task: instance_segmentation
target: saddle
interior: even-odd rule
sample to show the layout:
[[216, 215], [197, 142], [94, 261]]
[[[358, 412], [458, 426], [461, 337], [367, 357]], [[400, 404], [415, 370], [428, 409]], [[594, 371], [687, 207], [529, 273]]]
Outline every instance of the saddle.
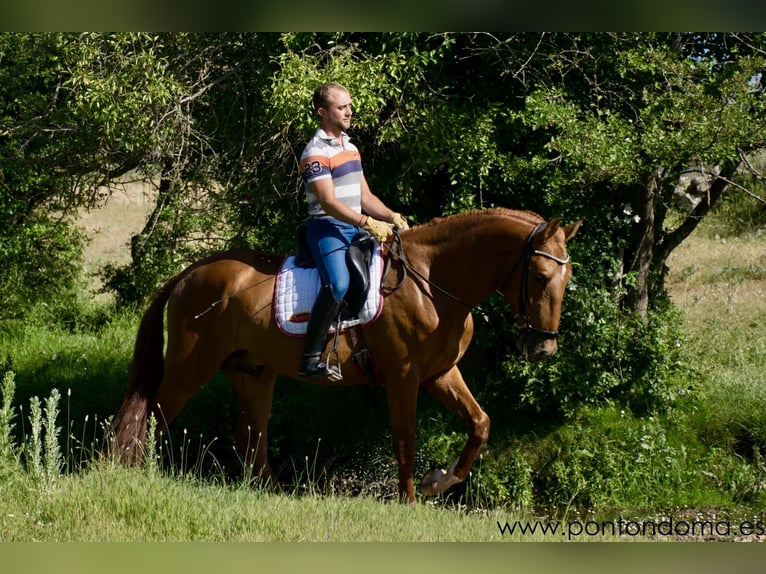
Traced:
[[[305, 334], [311, 309], [321, 286], [320, 278], [306, 241], [304, 228], [298, 230], [298, 253], [284, 260], [277, 276], [274, 312], [279, 329], [287, 335], [300, 336]], [[379, 316], [383, 300], [380, 290], [380, 286], [383, 270], [383, 259], [379, 244], [366, 232], [355, 235], [346, 254], [346, 259], [350, 274], [350, 284], [341, 313], [341, 331], [356, 325], [371, 323]]]
[[[350, 275], [350, 286], [344, 298], [346, 303], [341, 312], [341, 320], [348, 321], [357, 318], [362, 309], [370, 287], [370, 264], [375, 248], [375, 241], [367, 232], [360, 232], [352, 240], [346, 254], [346, 261]], [[298, 250], [295, 260], [295, 265], [303, 269], [315, 269], [316, 265], [308, 245], [306, 237], [306, 226], [304, 222], [298, 229], [296, 238], [298, 246]]]

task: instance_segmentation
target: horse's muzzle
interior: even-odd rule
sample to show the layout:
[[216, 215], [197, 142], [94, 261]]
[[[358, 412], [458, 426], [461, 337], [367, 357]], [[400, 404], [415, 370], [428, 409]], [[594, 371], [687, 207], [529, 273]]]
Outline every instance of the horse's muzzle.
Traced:
[[557, 351], [557, 341], [555, 337], [546, 336], [531, 330], [523, 330], [519, 335], [516, 342], [517, 349], [523, 358], [530, 362], [538, 362], [543, 361], [553, 356]]

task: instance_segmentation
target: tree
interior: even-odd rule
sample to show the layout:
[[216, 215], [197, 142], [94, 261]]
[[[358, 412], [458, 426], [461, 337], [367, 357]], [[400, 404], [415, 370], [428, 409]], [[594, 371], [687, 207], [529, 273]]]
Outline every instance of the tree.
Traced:
[[[0, 316], [15, 315], [32, 302], [71, 288], [76, 278], [72, 262], [79, 258], [81, 239], [75, 229], [62, 217], [70, 187], [56, 158], [71, 151], [70, 145], [76, 138], [71, 129], [70, 117], [60, 93], [62, 78], [57, 69], [59, 56], [58, 37], [44, 34], [7, 34], [0, 34], [0, 266], [3, 270], [0, 280]], [[74, 177], [83, 172], [76, 164], [71, 171]]]
[[[663, 296], [666, 262], [671, 252], [690, 234], [727, 189], [745, 154], [763, 147], [766, 123], [763, 82], [765, 35], [707, 34], [601, 34], [593, 36], [557, 35], [552, 40], [560, 49], [551, 55], [550, 69], [560, 70], [562, 78], [534, 87], [528, 98], [524, 122], [534, 130], [549, 133], [546, 149], [549, 161], [574, 184], [593, 189], [607, 189], [612, 215], [622, 221], [606, 226], [619, 237], [619, 275], [628, 281], [627, 307], [646, 317], [651, 301]], [[676, 226], [669, 217], [673, 188], [681, 173], [696, 162], [719, 166], [720, 173], [700, 203]]]
[[[76, 274], [72, 265], [81, 254], [71, 217], [78, 208], [90, 208], [104, 200], [105, 184], [132, 171], [151, 175], [161, 166], [171, 166], [172, 172], [164, 176], [178, 179], [189, 172], [184, 162], [167, 161], [187, 145], [195, 133], [188, 125], [180, 97], [184, 89], [169, 72], [170, 67], [162, 52], [158, 37], [146, 34], [4, 34], [0, 36], [0, 81], [0, 177], [4, 190], [3, 247], [0, 251], [7, 277], [18, 278], [1, 290], [6, 297], [22, 296], [31, 301], [44, 299], [54, 291], [72, 285]], [[6, 308], [13, 309], [24, 301], [10, 301]], [[39, 265], [28, 266], [30, 258]]]

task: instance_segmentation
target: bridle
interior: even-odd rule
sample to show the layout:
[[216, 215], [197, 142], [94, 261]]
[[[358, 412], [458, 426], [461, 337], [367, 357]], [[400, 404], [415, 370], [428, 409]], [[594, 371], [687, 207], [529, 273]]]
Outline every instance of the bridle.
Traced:
[[514, 316], [514, 320], [523, 335], [532, 332], [549, 339], [554, 339], [558, 337], [558, 330], [546, 330], [532, 325], [529, 315], [528, 301], [529, 297], [529, 286], [528, 279], [532, 256], [541, 256], [551, 260], [561, 265], [566, 265], [570, 259], [569, 255], [564, 259], [559, 258], [547, 252], [533, 249], [534, 240], [536, 236], [543, 232], [547, 226], [547, 222], [541, 222], [535, 226], [525, 240], [525, 247], [521, 256], [514, 265], [508, 276], [502, 284], [496, 291], [502, 295], [512, 277], [521, 263], [524, 262], [519, 293], [518, 313]]
[[[566, 265], [570, 260], [569, 255], [564, 259], [559, 258], [547, 252], [533, 249], [534, 238], [547, 227], [547, 222], [541, 222], [534, 227], [525, 240], [525, 247], [521, 257], [517, 260], [508, 276], [496, 291], [502, 296], [504, 291], [520, 264], [524, 262], [519, 295], [519, 311], [513, 318], [523, 334], [534, 332], [546, 338], [556, 339], [558, 335], [558, 330], [548, 330], [533, 326], [529, 316], [528, 304], [529, 294], [528, 279], [532, 256], [541, 256], [551, 260], [561, 265]], [[399, 282], [393, 286], [381, 285], [382, 289], [390, 293], [398, 289], [406, 280], [408, 270], [425, 282], [445, 295], [470, 309], [474, 306], [434, 283], [410, 265], [405, 256], [402, 242], [398, 230], [393, 231], [394, 238], [391, 246], [381, 244], [389, 251], [389, 255], [395, 256], [402, 264], [403, 274]], [[390, 266], [391, 258], [387, 257], [383, 276], [387, 276]]]

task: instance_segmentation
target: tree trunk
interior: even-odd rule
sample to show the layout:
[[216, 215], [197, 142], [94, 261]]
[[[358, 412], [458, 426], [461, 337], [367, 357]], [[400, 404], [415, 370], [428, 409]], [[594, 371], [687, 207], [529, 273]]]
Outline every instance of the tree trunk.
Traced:
[[172, 187], [173, 182], [168, 176], [172, 168], [172, 161], [166, 160], [163, 165], [155, 206], [141, 231], [131, 237], [131, 258], [134, 268], [138, 263], [142, 256], [141, 248], [146, 240], [152, 233], [158, 222], [161, 214], [167, 204]]
[[641, 318], [646, 319], [648, 313], [653, 265], [655, 233], [655, 205], [658, 181], [655, 175], [651, 174], [645, 184], [636, 186], [634, 191], [633, 212], [637, 218], [630, 246], [626, 251], [624, 266], [626, 273], [635, 273], [635, 280], [628, 287], [625, 303], [627, 308], [637, 313]]
[[671, 199], [660, 197], [660, 175], [652, 174], [645, 185], [637, 186], [634, 191], [633, 213], [640, 218], [635, 227], [630, 246], [626, 250], [623, 264], [626, 271], [635, 273], [635, 280], [628, 288], [627, 295], [624, 302], [626, 307], [646, 320], [650, 301], [656, 296], [665, 292], [665, 281], [667, 274], [667, 261], [671, 253], [692, 233], [725, 191], [738, 166], [736, 162], [721, 166], [720, 174], [712, 183], [708, 192], [679, 227], [667, 232], [663, 230], [667, 210], [660, 202], [667, 202]]

